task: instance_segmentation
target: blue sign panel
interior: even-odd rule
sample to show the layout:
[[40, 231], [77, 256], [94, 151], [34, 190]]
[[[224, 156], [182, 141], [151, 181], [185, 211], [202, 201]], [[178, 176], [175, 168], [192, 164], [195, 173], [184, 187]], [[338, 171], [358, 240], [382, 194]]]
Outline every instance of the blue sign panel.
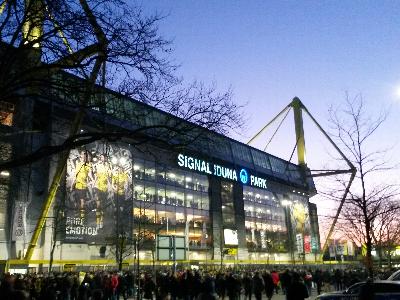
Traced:
[[247, 184], [248, 180], [248, 174], [246, 170], [244, 169], [243, 168], [240, 172], [240, 180], [243, 184]]

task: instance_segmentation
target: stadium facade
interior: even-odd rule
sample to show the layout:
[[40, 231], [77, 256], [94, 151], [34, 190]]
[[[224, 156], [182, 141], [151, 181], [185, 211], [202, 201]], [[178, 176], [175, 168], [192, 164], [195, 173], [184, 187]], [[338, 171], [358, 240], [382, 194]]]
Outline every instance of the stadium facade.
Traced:
[[[127, 251], [125, 259], [128, 263], [139, 256], [140, 260], [157, 262], [183, 260], [188, 263], [213, 263], [226, 262], [251, 263], [313, 261], [320, 248], [316, 206], [308, 201], [315, 193], [314, 183], [304, 168], [214, 132], [209, 131], [152, 107], [102, 88], [102, 107], [93, 103], [87, 110], [87, 119], [101, 121], [102, 126], [127, 132], [117, 138], [101, 139], [77, 149], [71, 149], [63, 180], [33, 255], [31, 265], [40, 261], [46, 266], [54, 240], [54, 260], [60, 263], [91, 264], [113, 258], [115, 245], [123, 237]], [[0, 259], [4, 261], [23, 258], [41, 211], [57, 162], [57, 155], [21, 167], [0, 173]], [[55, 144], [64, 141], [76, 110], [73, 97], [57, 93], [52, 101], [40, 100], [0, 103], [2, 140], [0, 146], [3, 158], [12, 158], [35, 150], [42, 146]], [[101, 130], [92, 126], [93, 122], [83, 122], [81, 133]], [[129, 132], [147, 127], [143, 133], [130, 136]], [[166, 127], [176, 129], [172, 137]], [[65, 80], [76, 80], [63, 73]]]

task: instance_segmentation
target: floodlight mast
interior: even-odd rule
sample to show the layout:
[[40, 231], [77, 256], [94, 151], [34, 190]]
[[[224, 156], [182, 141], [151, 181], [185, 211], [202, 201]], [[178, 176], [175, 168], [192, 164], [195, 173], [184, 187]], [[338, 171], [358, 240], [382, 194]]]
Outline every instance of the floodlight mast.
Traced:
[[295, 97], [292, 101], [290, 105], [293, 109], [295, 128], [297, 149], [298, 163], [302, 168], [303, 169], [307, 168], [306, 157], [306, 150], [305, 145], [304, 130], [303, 125], [302, 108], [303, 106], [299, 98]]
[[[328, 233], [324, 244], [321, 250], [321, 260], [327, 248], [329, 239], [331, 238], [339, 216], [357, 171], [355, 167], [339, 148], [331, 138], [311, 114], [298, 97], [294, 97], [291, 103], [288, 105], [259, 131], [256, 135], [249, 140], [247, 144], [251, 143], [258, 137], [288, 109], [293, 108], [295, 125], [296, 141], [298, 160], [298, 164], [306, 176], [315, 177], [329, 176], [343, 174], [351, 174], [347, 185]], [[332, 145], [349, 167], [349, 169], [341, 170], [309, 170], [306, 161], [306, 152], [302, 113], [304, 111], [309, 116], [312, 121], [317, 127], [329, 142]], [[317, 172], [313, 174], [312, 171]], [[306, 171], [309, 171], [307, 175]]]

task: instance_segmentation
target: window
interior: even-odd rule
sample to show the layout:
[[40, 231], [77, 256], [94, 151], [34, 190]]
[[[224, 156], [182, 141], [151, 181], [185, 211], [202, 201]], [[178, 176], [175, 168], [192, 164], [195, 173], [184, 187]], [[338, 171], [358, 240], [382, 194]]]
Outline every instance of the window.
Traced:
[[284, 212], [281, 206], [277, 204], [277, 199], [278, 195], [273, 194], [272, 192], [260, 189], [244, 186], [243, 191], [243, 196], [245, 216], [246, 238], [248, 250], [253, 251], [284, 252], [287, 238], [285, 221], [284, 216]]
[[271, 169], [271, 168], [268, 155], [267, 154], [262, 152], [255, 149], [251, 149], [251, 151], [254, 161], [255, 165], [262, 168], [267, 169]]
[[223, 224], [226, 225], [234, 225], [235, 223], [234, 205], [233, 200], [233, 183], [223, 182], [221, 184], [221, 192], [222, 212]]
[[274, 157], [270, 157], [270, 160], [272, 168], [273, 171], [282, 174], [284, 174], [287, 166], [287, 163], [284, 161], [278, 158]]
[[13, 125], [14, 109], [15, 111], [14, 105], [11, 103], [0, 101], [0, 122], [2, 125], [11, 126]]
[[[179, 235], [183, 235], [189, 231], [189, 246], [199, 248], [210, 247], [211, 231], [209, 221], [209, 209], [208, 180], [207, 176], [173, 168], [169, 168], [154, 161], [139, 159], [134, 159], [133, 170], [133, 189], [134, 209], [134, 218], [135, 222], [139, 222], [154, 234]], [[138, 227], [133, 224], [133, 231], [137, 234]], [[159, 224], [157, 226], [147, 225], [153, 223]]]
[[240, 160], [248, 163], [252, 163], [252, 160], [249, 149], [248, 147], [241, 144], [235, 142], [231, 142], [232, 149], [234, 157], [236, 160]]

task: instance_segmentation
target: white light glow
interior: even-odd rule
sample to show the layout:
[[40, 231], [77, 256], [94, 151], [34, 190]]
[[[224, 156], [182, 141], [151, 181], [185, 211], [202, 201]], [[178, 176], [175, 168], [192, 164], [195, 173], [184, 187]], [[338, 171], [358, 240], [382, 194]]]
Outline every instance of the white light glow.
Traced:
[[9, 171], [1, 171], [0, 174], [0, 176], [6, 177], [10, 176], [10, 175]]

